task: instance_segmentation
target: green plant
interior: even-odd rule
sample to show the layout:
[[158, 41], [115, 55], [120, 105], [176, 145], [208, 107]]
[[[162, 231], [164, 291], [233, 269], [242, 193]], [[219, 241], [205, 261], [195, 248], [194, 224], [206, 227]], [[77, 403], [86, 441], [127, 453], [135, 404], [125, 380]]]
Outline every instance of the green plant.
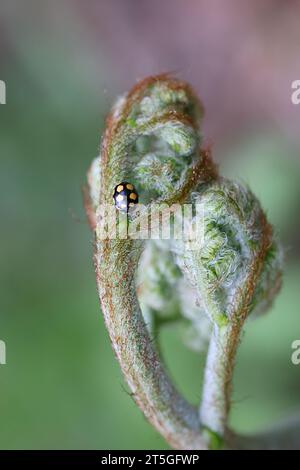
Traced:
[[[228, 429], [227, 422], [230, 405], [231, 387], [236, 352], [245, 320], [267, 310], [281, 285], [282, 251], [258, 201], [249, 189], [238, 183], [221, 177], [212, 161], [209, 150], [202, 148], [201, 125], [203, 108], [192, 89], [185, 83], [165, 74], [142, 80], [125, 96], [118, 100], [107, 120], [107, 127], [102, 141], [100, 157], [93, 162], [88, 174], [88, 186], [85, 190], [85, 205], [90, 224], [95, 233], [95, 253], [94, 258], [98, 290], [105, 322], [117, 357], [134, 399], [146, 417], [175, 449], [238, 448], [269, 448], [285, 444], [296, 445], [294, 427], [256, 436], [238, 436]], [[105, 204], [111, 204], [115, 185], [124, 180], [134, 184], [146, 208], [119, 222], [119, 226], [141, 224], [148, 217], [147, 208], [152, 204], [200, 204], [203, 209], [201, 230], [204, 235], [204, 244], [190, 251], [185, 240], [156, 241], [126, 238], [100, 239], [98, 229], [101, 219], [99, 208]], [[159, 346], [153, 342], [154, 334], [163, 324], [185, 318], [188, 327], [187, 341], [199, 348], [205, 341], [209, 341], [201, 403], [199, 410], [190, 405], [178, 392], [166, 374], [159, 352]]]

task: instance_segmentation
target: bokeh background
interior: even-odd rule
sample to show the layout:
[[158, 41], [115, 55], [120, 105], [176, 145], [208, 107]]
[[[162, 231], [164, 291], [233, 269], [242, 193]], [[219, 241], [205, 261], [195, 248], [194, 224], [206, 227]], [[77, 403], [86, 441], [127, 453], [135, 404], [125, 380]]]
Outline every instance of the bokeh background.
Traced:
[[[291, 364], [291, 341], [300, 338], [300, 242], [299, 238], [300, 154], [300, 107], [291, 104], [291, 82], [299, 78], [300, 1], [256, 0], [199, 1], [161, 0], [51, 0], [2, 0], [0, 6], [0, 77], [7, 85], [7, 105], [0, 105], [1, 271], [0, 338], [7, 344], [7, 365], [0, 366], [0, 448], [5, 449], [165, 449], [167, 445], [145, 420], [130, 398], [110, 346], [98, 305], [92, 262], [92, 238], [83, 213], [81, 190], [87, 168], [98, 149], [105, 117], [115, 97], [132, 86], [139, 78], [164, 71], [173, 71], [179, 77], [190, 81], [202, 98], [206, 111], [203, 133], [224, 173], [247, 182], [258, 196], [286, 246], [286, 264], [283, 289], [271, 312], [263, 318], [248, 324], [238, 357], [235, 379], [231, 424], [238, 431], [260, 430], [300, 408], [300, 367]], [[178, 330], [163, 331], [163, 348], [170, 373], [180, 389], [195, 404], [199, 399], [204, 358], [186, 350], [179, 342]]]

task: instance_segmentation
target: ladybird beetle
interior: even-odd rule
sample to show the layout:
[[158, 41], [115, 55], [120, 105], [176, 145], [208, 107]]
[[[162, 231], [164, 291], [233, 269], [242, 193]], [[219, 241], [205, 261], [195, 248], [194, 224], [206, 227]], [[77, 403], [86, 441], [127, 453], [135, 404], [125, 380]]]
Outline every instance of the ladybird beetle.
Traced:
[[138, 195], [134, 187], [131, 183], [125, 182], [120, 182], [115, 188], [113, 196], [116, 208], [122, 212], [128, 212], [129, 209], [138, 203]]

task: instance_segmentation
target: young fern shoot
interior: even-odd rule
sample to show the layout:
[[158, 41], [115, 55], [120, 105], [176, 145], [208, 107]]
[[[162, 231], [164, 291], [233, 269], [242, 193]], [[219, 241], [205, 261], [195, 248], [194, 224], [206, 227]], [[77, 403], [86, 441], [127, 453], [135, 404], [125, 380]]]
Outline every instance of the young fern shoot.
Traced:
[[[187, 84], [168, 75], [160, 75], [142, 80], [126, 95], [118, 100], [108, 118], [99, 156], [92, 164], [88, 173], [88, 185], [85, 191], [85, 205], [89, 221], [95, 236], [95, 248], [94, 261], [98, 291], [105, 322], [117, 358], [135, 401], [147, 418], [173, 448], [189, 449], [269, 447], [273, 435], [238, 437], [228, 427], [232, 379], [237, 348], [246, 317], [266, 311], [281, 286], [282, 250], [258, 201], [249, 189], [239, 183], [221, 177], [212, 161], [210, 152], [202, 147], [201, 124], [203, 116], [203, 107], [191, 87]], [[204, 341], [209, 341], [201, 403], [198, 408], [190, 405], [177, 390], [166, 372], [153, 337], [161, 324], [184, 319], [193, 335], [193, 344], [200, 347]], [[196, 238], [204, 240], [191, 250], [186, 239], [154, 240], [147, 237], [102, 236], [99, 232], [105, 218], [103, 206], [113, 204], [113, 197], [117, 198], [119, 209], [126, 208], [125, 213], [118, 212], [117, 228], [143, 227], [149, 219], [148, 209], [163, 205], [166, 209], [156, 211], [156, 216], [164, 218], [170, 206], [189, 204], [202, 206], [202, 216], [196, 230]], [[129, 202], [123, 203], [122, 196], [130, 198], [132, 190], [143, 207], [139, 210], [131, 210]], [[175, 216], [172, 220], [173, 228], [181, 222]], [[113, 207], [113, 215], [117, 215], [118, 207]]]

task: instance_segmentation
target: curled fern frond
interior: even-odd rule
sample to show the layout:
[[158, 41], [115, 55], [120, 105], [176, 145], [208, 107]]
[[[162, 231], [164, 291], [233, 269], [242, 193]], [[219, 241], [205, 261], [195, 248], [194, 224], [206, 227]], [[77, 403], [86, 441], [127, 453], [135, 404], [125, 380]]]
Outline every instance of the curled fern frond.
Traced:
[[179, 254], [177, 258], [184, 272], [198, 291], [200, 305], [212, 320], [222, 322], [243, 316], [247, 316], [253, 309], [260, 310], [270, 303], [280, 285], [282, 266], [282, 251], [279, 244], [273, 240], [272, 229], [267, 220], [258, 200], [249, 189], [238, 183], [220, 177], [218, 180], [202, 186], [193, 195], [194, 202], [200, 204], [203, 211], [201, 220], [202, 224], [203, 242], [198, 250], [187, 250], [182, 242], [176, 247]]
[[[250, 313], [258, 313], [269, 307], [281, 284], [282, 250], [258, 201], [249, 189], [238, 183], [219, 177], [209, 151], [202, 148], [201, 124], [204, 108], [189, 85], [168, 75], [160, 75], [142, 80], [127, 94], [118, 100], [108, 118], [99, 156], [92, 164], [88, 173], [88, 187], [85, 191], [85, 204], [88, 218], [95, 235], [95, 252], [94, 259], [98, 291], [103, 315], [115, 353], [134, 398], [146, 417], [175, 449], [202, 449], [253, 445], [253, 441], [234, 436], [227, 426], [234, 361], [244, 322]], [[100, 237], [98, 227], [103, 222], [102, 205], [111, 204], [115, 188], [122, 181], [129, 181], [136, 189], [145, 211], [126, 214], [123, 226], [129, 229], [149, 219], [148, 209], [162, 202], [168, 206], [190, 203], [201, 208], [203, 216], [196, 228], [198, 243], [191, 249], [189, 237], [164, 242], [123, 237]], [[198, 409], [187, 402], [178, 391], [166, 372], [153, 337], [158, 327], [174, 321], [185, 323], [193, 347], [203, 340], [209, 341], [201, 404]], [[175, 229], [182, 221], [175, 215], [171, 222]], [[190, 233], [196, 232], [192, 218]]]
[[102, 143], [101, 154], [101, 163], [102, 171], [101, 182], [103, 201], [110, 202], [111, 194], [115, 185], [124, 180], [133, 181], [145, 205], [150, 200], [161, 198], [168, 201], [173, 199], [177, 201], [187, 193], [186, 183], [193, 184], [200, 174], [201, 178], [205, 180], [215, 176], [217, 172], [206, 152], [200, 152], [201, 135], [199, 126], [203, 115], [203, 108], [190, 86], [167, 75], [162, 75], [148, 78], [140, 82], [126, 95], [119, 99], [107, 121], [107, 126]]

